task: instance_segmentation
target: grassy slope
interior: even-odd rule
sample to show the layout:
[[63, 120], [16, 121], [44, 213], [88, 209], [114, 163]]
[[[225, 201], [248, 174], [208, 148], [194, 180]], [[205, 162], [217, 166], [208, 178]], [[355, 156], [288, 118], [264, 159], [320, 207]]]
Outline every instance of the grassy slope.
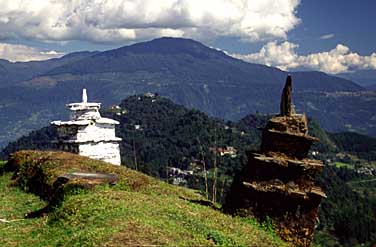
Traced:
[[218, 210], [190, 201], [204, 199], [194, 191], [170, 185], [123, 167], [116, 167], [97, 161], [65, 153], [29, 151], [18, 153], [15, 160], [20, 167], [18, 175], [18, 184], [27, 190], [33, 190], [25, 185], [32, 180], [33, 169], [38, 166], [46, 177], [45, 183], [47, 187], [53, 183], [57, 176], [69, 171], [82, 171], [115, 172], [120, 175], [120, 181], [114, 186], [98, 186], [91, 190], [76, 190], [67, 194], [62, 204], [52, 212], [43, 217], [34, 219], [23, 219], [24, 214], [41, 208], [47, 204], [34, 195], [23, 191], [19, 187], [9, 186], [11, 174], [7, 173], [0, 177], [0, 219], [17, 220], [6, 223], [0, 221], [0, 246], [107, 246], [148, 245], [152, 244], [163, 245], [207, 246], [214, 245], [263, 246], [281, 246], [285, 245], [275, 235], [249, 219], [235, 218], [223, 214]]

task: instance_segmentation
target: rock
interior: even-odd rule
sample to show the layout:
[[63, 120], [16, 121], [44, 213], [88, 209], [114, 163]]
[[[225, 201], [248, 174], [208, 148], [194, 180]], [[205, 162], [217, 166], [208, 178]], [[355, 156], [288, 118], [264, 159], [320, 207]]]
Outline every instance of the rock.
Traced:
[[58, 177], [54, 183], [53, 183], [51, 195], [49, 197], [49, 204], [45, 207], [36, 211], [25, 214], [25, 218], [34, 218], [41, 217], [46, 215], [50, 212], [54, 210], [54, 208], [60, 205], [64, 198], [70, 191], [78, 188], [85, 189], [90, 189], [98, 185], [106, 184], [113, 185], [118, 181], [118, 175], [114, 174], [102, 173], [93, 173], [75, 172], [67, 173]]
[[114, 185], [118, 180], [118, 175], [114, 174], [100, 173], [90, 173], [75, 172], [71, 173], [68, 173], [58, 177], [56, 183], [62, 184], [73, 183], [77, 184], [83, 187], [84, 188], [91, 188], [97, 185], [105, 184]]

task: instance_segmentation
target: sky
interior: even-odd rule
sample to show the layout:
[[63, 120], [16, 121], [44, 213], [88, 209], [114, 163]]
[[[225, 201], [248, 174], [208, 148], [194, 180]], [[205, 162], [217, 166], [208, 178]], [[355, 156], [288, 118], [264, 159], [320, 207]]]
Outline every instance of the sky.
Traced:
[[0, 0], [0, 58], [14, 62], [19, 61], [42, 60], [62, 56], [71, 52], [87, 50], [107, 50], [138, 42], [165, 36], [191, 38], [224, 51], [230, 55], [249, 62], [264, 64], [286, 70], [317, 70], [333, 74], [376, 68], [376, 0], [370, 0], [159, 0]]

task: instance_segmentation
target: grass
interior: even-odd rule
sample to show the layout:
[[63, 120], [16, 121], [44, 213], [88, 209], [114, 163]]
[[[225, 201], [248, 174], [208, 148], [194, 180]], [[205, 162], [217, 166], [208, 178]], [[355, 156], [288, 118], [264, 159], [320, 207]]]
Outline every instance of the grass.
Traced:
[[[124, 167], [118, 167], [70, 154], [63, 153], [43, 152], [30, 151], [21, 153], [12, 161], [17, 163], [18, 169], [18, 182], [11, 182], [11, 173], [6, 173], [0, 177], [0, 218], [11, 221], [6, 223], [0, 222], [0, 246], [129, 246], [152, 245], [175, 246], [287, 246], [267, 226], [262, 227], [254, 219], [227, 216], [217, 209], [199, 204], [195, 201], [205, 199], [194, 191], [164, 183]], [[48, 203], [33, 194], [27, 193], [19, 188], [30, 189], [27, 185], [33, 173], [34, 166], [42, 168], [37, 172], [42, 172], [49, 178], [43, 181], [47, 184], [52, 184], [58, 175], [67, 171], [78, 171], [116, 172], [119, 176], [119, 181], [115, 186], [102, 185], [89, 190], [78, 189], [67, 193], [62, 202], [55, 210], [40, 218], [30, 219], [23, 219], [24, 214], [44, 207]], [[8, 186], [12, 183], [20, 186]]]
[[355, 168], [350, 164], [341, 162], [340, 162], [335, 162], [335, 167], [338, 168], [350, 169], [351, 170]]
[[44, 223], [45, 219], [23, 219], [26, 213], [37, 210], [46, 205], [46, 202], [41, 201], [39, 197], [33, 194], [27, 193], [16, 187], [10, 187], [9, 185], [11, 176], [10, 172], [0, 176], [0, 219], [9, 221], [11, 222], [4, 222], [0, 221], [0, 246], [18, 246], [21, 240], [25, 240], [26, 242], [25, 236], [27, 236], [27, 240], [31, 245], [37, 241], [37, 239], [32, 233], [34, 229], [41, 227]]
[[4, 161], [0, 160], [0, 176], [3, 170], [3, 167], [6, 165], [7, 161]]

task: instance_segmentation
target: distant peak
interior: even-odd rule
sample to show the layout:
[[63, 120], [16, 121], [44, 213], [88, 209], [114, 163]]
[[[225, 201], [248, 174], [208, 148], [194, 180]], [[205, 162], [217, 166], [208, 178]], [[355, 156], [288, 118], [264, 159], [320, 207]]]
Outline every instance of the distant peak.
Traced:
[[195, 40], [187, 38], [173, 37], [159, 37], [161, 38], [156, 38], [150, 41], [146, 41], [149, 42], [164, 42], [164, 43], [179, 42], [189, 44], [198, 44], [204, 46], [203, 44]]
[[73, 52], [63, 56], [62, 58], [68, 58], [87, 56], [95, 55], [96, 54], [100, 52], [98, 51], [81, 51], [77, 52]]
[[125, 46], [117, 49], [109, 51], [102, 53], [108, 55], [117, 55], [121, 54], [124, 55], [132, 53], [135, 54], [145, 54], [149, 53], [160, 54], [188, 54], [192, 56], [198, 57], [219, 56], [226, 56], [223, 52], [210, 48], [199, 42], [191, 39], [182, 38], [166, 37], [160, 37], [152, 40], [134, 44], [129, 46]]

